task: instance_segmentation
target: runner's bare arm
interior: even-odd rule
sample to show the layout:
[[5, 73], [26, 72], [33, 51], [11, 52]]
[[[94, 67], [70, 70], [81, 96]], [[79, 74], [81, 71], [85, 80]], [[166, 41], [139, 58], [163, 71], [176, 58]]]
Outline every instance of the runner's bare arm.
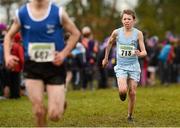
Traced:
[[140, 52], [139, 50], [135, 51], [135, 54], [140, 57], [143, 57], [147, 55], [147, 54], [144, 43], [144, 39], [143, 35], [141, 31], [138, 32], [138, 38], [139, 42]]
[[106, 46], [105, 56], [102, 62], [102, 66], [105, 67], [106, 67], [108, 63], [108, 59], [110, 51], [114, 42], [115, 42], [117, 35], [117, 30], [114, 30], [111, 35], [108, 41], [107, 48]]
[[19, 60], [17, 57], [13, 56], [12, 57], [10, 52], [11, 48], [11, 44], [13, 36], [20, 30], [20, 25], [17, 19], [15, 18], [13, 23], [9, 30], [5, 36], [4, 41], [4, 55], [6, 66], [9, 66], [11, 68], [15, 65], [16, 61], [20, 61]]
[[62, 52], [63, 52], [65, 57], [67, 57], [67, 56], [75, 46], [78, 40], [79, 40], [80, 34], [79, 30], [77, 28], [68, 15], [65, 10], [61, 10], [63, 11], [62, 14], [62, 24], [65, 30], [65, 31], [70, 33], [70, 36], [68, 40], [67, 39], [67, 44], [65, 48], [64, 48]]

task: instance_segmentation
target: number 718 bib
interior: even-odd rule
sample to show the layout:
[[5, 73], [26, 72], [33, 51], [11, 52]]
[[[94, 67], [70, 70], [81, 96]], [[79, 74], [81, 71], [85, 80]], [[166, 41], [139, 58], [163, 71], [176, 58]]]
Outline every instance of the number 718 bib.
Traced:
[[52, 62], [54, 60], [55, 44], [53, 43], [41, 43], [35, 42], [37, 43], [29, 43], [28, 51], [29, 57], [30, 55], [30, 60], [32, 60], [36, 62]]
[[132, 45], [119, 45], [119, 51], [118, 49], [119, 53], [119, 56], [122, 57], [131, 57], [135, 55], [135, 47]]

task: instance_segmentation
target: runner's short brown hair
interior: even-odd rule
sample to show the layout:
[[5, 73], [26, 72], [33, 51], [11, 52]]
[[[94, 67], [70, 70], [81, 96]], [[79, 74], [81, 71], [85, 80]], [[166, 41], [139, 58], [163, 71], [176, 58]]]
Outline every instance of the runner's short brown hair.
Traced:
[[136, 15], [134, 11], [129, 9], [126, 9], [125, 11], [124, 9], [121, 15], [121, 19], [125, 13], [126, 14], [127, 14], [132, 16], [134, 20], [136, 17]]

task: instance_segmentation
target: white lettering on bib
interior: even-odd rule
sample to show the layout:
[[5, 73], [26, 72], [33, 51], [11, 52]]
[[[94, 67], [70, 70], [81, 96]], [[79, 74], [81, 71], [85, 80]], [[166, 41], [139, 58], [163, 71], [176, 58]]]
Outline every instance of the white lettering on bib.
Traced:
[[32, 60], [36, 62], [52, 62], [54, 59], [55, 45], [56, 44], [52, 43], [47, 42], [49, 43], [43, 42], [44, 43], [32, 42], [34, 43], [29, 43], [28, 51], [29, 57], [30, 55], [30, 60]]
[[119, 45], [119, 53], [120, 57], [131, 57], [135, 55], [135, 47], [132, 45]]

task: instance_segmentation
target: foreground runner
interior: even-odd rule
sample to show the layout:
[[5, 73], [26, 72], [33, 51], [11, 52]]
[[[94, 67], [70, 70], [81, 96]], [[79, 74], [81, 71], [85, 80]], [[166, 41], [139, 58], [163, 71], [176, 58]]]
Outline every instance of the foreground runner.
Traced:
[[[116, 58], [117, 62], [115, 67], [114, 68], [116, 75], [118, 83], [119, 93], [120, 98], [123, 102], [126, 98], [126, 94], [128, 90], [129, 101], [128, 110], [128, 121], [133, 121], [133, 120], [132, 116], [136, 98], [136, 88], [138, 83], [140, 79], [140, 71], [141, 73], [140, 66], [138, 61], [138, 57], [142, 57], [147, 55], [144, 44], [143, 36], [142, 32], [135, 28], [133, 26], [135, 22], [135, 13], [131, 10], [124, 10], [122, 14], [122, 19], [123, 27], [120, 28], [113, 31], [108, 42], [108, 47], [107, 45], [105, 56], [102, 62], [102, 66], [105, 67], [108, 63], [108, 57], [112, 46], [115, 41], [116, 43], [117, 53]], [[137, 48], [139, 44], [140, 50], [137, 49]], [[128, 89], [129, 86], [129, 91]]]
[[[10, 29], [5, 38], [5, 45], [4, 49], [5, 55], [5, 60], [7, 68], [12, 69], [12, 70], [19, 61], [19, 59], [14, 56], [10, 54], [10, 43], [13, 36], [20, 30], [23, 38], [23, 44], [25, 52], [25, 64], [24, 68], [25, 82], [29, 98], [32, 104], [33, 112], [35, 116], [36, 124], [38, 126], [46, 126], [46, 114], [48, 114], [49, 119], [53, 121], [58, 121], [62, 116], [64, 112], [65, 98], [64, 89], [65, 79], [66, 73], [65, 68], [63, 63], [65, 59], [75, 45], [78, 39], [79, 39], [80, 33], [65, 11], [53, 4], [52, 4], [50, 0], [32, 0], [31, 2], [24, 5], [17, 11], [15, 19]], [[64, 46], [63, 33], [63, 29], [71, 34], [67, 42], [67, 46]], [[43, 97], [45, 86], [47, 91], [48, 97], [48, 105], [47, 110], [43, 102]]]

